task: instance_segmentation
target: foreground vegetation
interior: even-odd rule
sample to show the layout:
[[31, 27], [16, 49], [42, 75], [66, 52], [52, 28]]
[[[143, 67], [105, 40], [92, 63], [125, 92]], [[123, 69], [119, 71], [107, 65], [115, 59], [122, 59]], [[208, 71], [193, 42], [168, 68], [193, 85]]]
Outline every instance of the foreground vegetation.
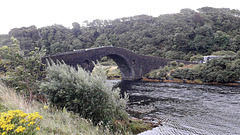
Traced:
[[98, 65], [92, 73], [87, 72], [82, 68], [78, 66], [77, 69], [60, 62], [57, 63], [51, 62], [47, 69], [47, 75], [44, 82], [41, 83], [40, 89], [46, 96], [52, 104], [56, 105], [61, 108], [65, 107], [69, 110], [76, 112], [74, 113], [79, 113], [82, 117], [91, 119], [95, 124], [101, 122], [105, 125], [114, 120], [122, 120], [127, 121], [128, 117], [125, 109], [128, 98], [127, 94], [123, 99], [120, 94], [120, 89], [113, 89], [111, 84], [107, 82], [104, 70]]
[[[37, 112], [42, 116], [43, 120], [40, 121], [39, 126], [40, 130], [36, 132], [36, 134], [43, 135], [49, 135], [53, 134], [66, 135], [74, 134], [79, 135], [84, 135], [109, 134], [113, 134], [107, 129], [102, 130], [104, 129], [100, 126], [102, 125], [96, 126], [95, 127], [91, 121], [91, 120], [84, 119], [75, 114], [64, 109], [58, 109], [54, 107], [48, 106], [47, 104], [43, 104], [36, 101], [30, 102], [32, 103], [26, 102], [26, 101], [23, 96], [16, 93], [15, 90], [8, 88], [1, 83], [0, 86], [0, 100], [1, 98], [0, 106], [1, 106], [0, 110], [1, 112], [5, 112], [9, 110], [21, 110], [26, 113], [32, 113]], [[30, 132], [24, 132], [24, 134], [29, 135]]]

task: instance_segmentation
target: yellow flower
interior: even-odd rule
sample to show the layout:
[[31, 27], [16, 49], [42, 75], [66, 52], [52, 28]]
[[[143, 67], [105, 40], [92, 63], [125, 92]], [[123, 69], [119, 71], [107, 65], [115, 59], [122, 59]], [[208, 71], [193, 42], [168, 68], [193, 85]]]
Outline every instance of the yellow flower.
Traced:
[[12, 130], [14, 128], [14, 124], [8, 124], [7, 127], [6, 131]]
[[32, 125], [35, 124], [35, 122], [31, 122], [27, 125], [30, 126]]
[[37, 126], [36, 130], [40, 130], [39, 126], [38, 128]]
[[[32, 127], [37, 127], [34, 129], [39, 130], [41, 129], [37, 125], [39, 121], [39, 119], [43, 119], [43, 118], [40, 114], [39, 116], [39, 112], [29, 113], [24, 113], [23, 111], [19, 110], [10, 110], [6, 113], [0, 113], [0, 130], [3, 132], [0, 132], [0, 135], [4, 135], [9, 133], [14, 134], [18, 133], [16, 134], [22, 133], [26, 130], [27, 132]], [[28, 126], [25, 127], [23, 126], [27, 124]], [[17, 126], [15, 128], [15, 125], [19, 125]]]
[[48, 106], [44, 106], [44, 109], [47, 110], [48, 108]]
[[22, 123], [24, 123], [28, 122], [24, 119], [23, 119], [18, 122]]
[[20, 126], [14, 131], [18, 133], [21, 132], [22, 132], [27, 128]]

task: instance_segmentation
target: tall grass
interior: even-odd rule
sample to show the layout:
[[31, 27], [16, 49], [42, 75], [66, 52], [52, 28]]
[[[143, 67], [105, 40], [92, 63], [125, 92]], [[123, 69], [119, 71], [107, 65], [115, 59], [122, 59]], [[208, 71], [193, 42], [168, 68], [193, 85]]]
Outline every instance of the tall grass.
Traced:
[[[107, 135], [114, 134], [109, 131], [109, 130], [105, 128], [105, 129], [101, 128], [101, 126], [94, 126], [91, 121], [82, 118], [75, 114], [68, 112], [64, 109], [65, 110], [57, 110], [59, 109], [52, 107], [50, 107], [47, 109], [43, 107], [47, 105], [46, 104], [42, 104], [36, 101], [34, 101], [30, 103], [26, 102], [22, 96], [18, 94], [13, 90], [9, 88], [8, 88], [3, 84], [0, 81], [0, 103], [2, 107], [1, 107], [0, 111], [13, 110], [19, 109], [26, 113], [39, 112], [39, 114], [43, 116], [43, 119], [40, 125], [41, 130], [37, 132], [37, 134], [42, 135]], [[113, 133], [116, 134], [118, 133]], [[129, 133], [124, 133], [127, 134]]]

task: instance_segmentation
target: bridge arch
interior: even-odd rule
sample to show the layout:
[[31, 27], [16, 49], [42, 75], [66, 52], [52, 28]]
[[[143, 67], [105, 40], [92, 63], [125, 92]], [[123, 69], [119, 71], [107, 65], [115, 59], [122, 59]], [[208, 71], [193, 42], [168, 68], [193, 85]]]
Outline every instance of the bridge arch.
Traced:
[[132, 65], [130, 65], [126, 59], [118, 55], [114, 54], [110, 54], [105, 56], [107, 56], [107, 57], [111, 59], [116, 63], [120, 70], [122, 78], [128, 79], [126, 78], [129, 78], [130, 79], [134, 77], [134, 71], [132, 67]]
[[116, 63], [119, 68], [121, 73], [121, 77], [125, 80], [132, 80], [134, 78], [135, 72], [132, 64], [130, 60], [120, 53], [116, 52], [109, 52], [107, 51], [103, 53], [95, 53], [93, 58], [92, 56], [91, 59], [92, 62], [88, 63], [89, 60], [88, 59], [84, 60], [83, 65], [80, 66], [84, 67], [87, 70], [92, 71], [94, 68], [94, 63], [96, 63], [102, 59], [103, 57], [107, 57], [111, 59]]
[[[99, 47], [97, 48], [83, 49], [70, 52], [62, 53], [54, 55], [47, 56], [43, 58], [44, 60], [50, 58], [54, 61], [58, 60], [62, 60], [67, 64], [73, 66], [79, 65], [83, 67], [85, 69], [91, 71], [93, 70], [94, 66], [93, 62], [95, 62], [99, 61], [104, 57], [106, 56], [113, 60], [118, 66], [121, 72], [122, 78], [122, 80], [134, 80], [141, 79], [144, 75], [148, 73], [152, 70], [157, 69], [161, 66], [163, 67], [164, 66], [168, 64], [168, 62], [172, 61], [174, 60], [162, 58], [149, 56], [145, 56], [137, 54], [129, 50], [123, 48], [115, 47]], [[181, 61], [179, 60], [175, 60], [175, 61], [184, 63], [185, 64], [194, 64], [191, 62]]]

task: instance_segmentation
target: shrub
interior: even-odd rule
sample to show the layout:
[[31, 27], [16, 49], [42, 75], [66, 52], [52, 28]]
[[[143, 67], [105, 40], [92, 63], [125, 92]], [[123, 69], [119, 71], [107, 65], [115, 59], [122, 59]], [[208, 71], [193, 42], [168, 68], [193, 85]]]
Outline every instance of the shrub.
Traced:
[[38, 112], [30, 113], [27, 114], [20, 110], [9, 110], [6, 114], [5, 112], [0, 114], [0, 133], [3, 134], [17, 134], [28, 135], [32, 135], [36, 134], [37, 131], [40, 130], [39, 123], [41, 119], [43, 119], [41, 115], [38, 114]]
[[179, 65], [178, 64], [176, 61], [172, 61], [169, 63], [170, 67], [175, 68]]
[[157, 69], [152, 71], [145, 76], [149, 78], [160, 79], [166, 79], [168, 77], [168, 73], [170, 70], [168, 66], [165, 66], [163, 69], [161, 66]]
[[182, 67], [184, 66], [184, 63], [178, 63], [180, 64], [177, 66]]
[[198, 72], [194, 70], [190, 69], [176, 69], [175, 71], [171, 73], [171, 76], [175, 78], [182, 79], [194, 80], [195, 79], [198, 77]]
[[47, 97], [51, 103], [60, 107], [65, 107], [69, 110], [78, 113], [85, 118], [90, 118], [96, 124], [102, 121], [105, 125], [109, 122], [114, 119], [127, 119], [127, 114], [124, 109], [126, 108], [127, 96], [125, 98], [121, 98], [119, 89], [112, 89], [112, 87], [106, 80], [106, 76], [102, 67], [98, 65], [92, 73], [88, 72], [81, 68], [82, 67], [77, 66], [77, 69], [60, 62], [55, 63], [51, 61], [51, 65], [48, 66], [47, 71], [46, 81], [42, 83], [40, 87], [42, 92], [45, 93]]
[[190, 58], [190, 61], [197, 61], [195, 62], [203, 61], [204, 57], [203, 55], [197, 54], [199, 55], [195, 55]]

